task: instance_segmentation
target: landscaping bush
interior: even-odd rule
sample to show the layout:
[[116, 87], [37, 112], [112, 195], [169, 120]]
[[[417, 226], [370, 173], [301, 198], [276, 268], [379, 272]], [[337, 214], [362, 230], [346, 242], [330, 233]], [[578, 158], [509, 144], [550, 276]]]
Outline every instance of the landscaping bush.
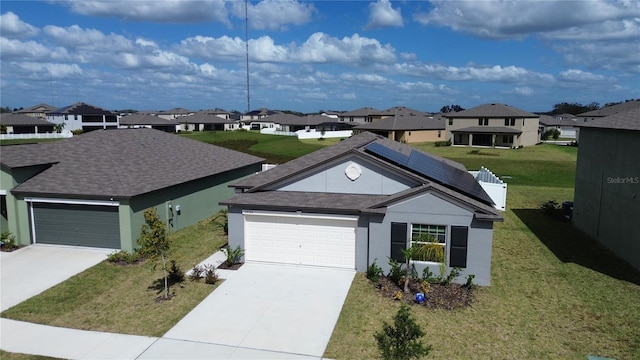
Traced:
[[225, 248], [221, 249], [225, 254], [227, 256], [227, 260], [225, 261], [228, 266], [232, 266], [236, 264], [240, 263], [240, 260], [244, 254], [244, 249], [243, 249], [239, 246], [238, 246], [234, 249], [233, 249], [228, 246]]
[[400, 284], [401, 280], [402, 280], [406, 273], [406, 271], [402, 269], [402, 264], [391, 258], [388, 258], [388, 263], [390, 267], [390, 271], [388, 275], [392, 282], [396, 284]]
[[384, 321], [382, 332], [377, 332], [374, 336], [377, 342], [378, 347], [384, 360], [405, 360], [417, 358], [421, 358], [428, 355], [433, 346], [423, 344], [420, 339], [426, 334], [424, 332], [412, 317], [408, 306], [402, 305], [395, 316], [393, 326]]
[[185, 274], [178, 266], [175, 260], [170, 260], [171, 265], [169, 269], [168, 279], [170, 284], [172, 284], [184, 282], [185, 278]]
[[204, 274], [205, 276], [205, 283], [208, 284], [215, 284], [218, 280], [219, 278], [217, 274], [213, 265], [209, 264], [205, 266]]
[[550, 200], [540, 205], [542, 206], [541, 207], [546, 214], [549, 215], [553, 215], [559, 207], [559, 204], [554, 200]]
[[135, 251], [132, 254], [124, 250], [119, 250], [121, 251], [116, 251], [112, 253], [107, 257], [107, 261], [114, 264], [119, 265], [127, 265], [136, 264], [142, 262], [144, 259], [139, 253]]
[[377, 282], [379, 278], [379, 277], [383, 275], [383, 270], [377, 265], [376, 260], [378, 259], [374, 259], [374, 260], [367, 269], [366, 273], [366, 277], [373, 282]]
[[434, 143], [435, 147], [438, 147], [451, 146], [452, 144], [451, 140], [446, 140], [448, 141], [437, 141]]
[[19, 247], [16, 243], [15, 237], [11, 234], [13, 233], [6, 231], [8, 232], [3, 232], [0, 236], [0, 247], [1, 247], [3, 251], [11, 251], [16, 249]]

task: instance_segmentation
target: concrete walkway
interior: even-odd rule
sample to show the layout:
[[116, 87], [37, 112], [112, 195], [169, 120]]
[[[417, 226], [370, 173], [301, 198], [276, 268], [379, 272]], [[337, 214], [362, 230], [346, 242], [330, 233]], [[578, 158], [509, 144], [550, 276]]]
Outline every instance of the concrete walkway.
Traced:
[[[0, 346], [4, 351], [57, 357], [67, 359], [285, 359], [321, 359], [343, 305], [355, 272], [332, 269], [249, 263], [235, 271], [219, 270], [220, 275], [229, 279], [222, 284], [189, 314], [161, 338], [69, 329], [29, 323], [0, 318]], [[218, 264], [222, 254], [215, 254], [204, 262]], [[1, 285], [4, 293], [4, 276]]]

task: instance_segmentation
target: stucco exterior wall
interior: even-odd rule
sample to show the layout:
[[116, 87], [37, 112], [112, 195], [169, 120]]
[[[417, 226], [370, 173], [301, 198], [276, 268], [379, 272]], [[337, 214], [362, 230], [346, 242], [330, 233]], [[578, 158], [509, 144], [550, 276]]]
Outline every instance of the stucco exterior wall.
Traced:
[[443, 129], [439, 130], [417, 130], [405, 131], [401, 139], [408, 143], [429, 142], [442, 141], [446, 141], [446, 131]]
[[636, 155], [640, 152], [640, 132], [585, 128], [581, 128], [577, 163], [574, 202], [573, 221], [576, 226], [614, 252], [640, 271], [640, 227], [638, 223], [640, 211], [640, 164]]
[[[391, 194], [396, 193], [417, 185], [416, 181], [410, 180], [397, 175], [379, 165], [364, 160], [356, 156], [350, 156], [322, 167], [312, 174], [307, 174], [302, 178], [293, 178], [287, 183], [275, 188], [281, 191], [329, 192], [338, 193], [367, 194]], [[351, 180], [346, 176], [345, 171], [348, 166], [355, 166], [361, 170], [361, 174], [356, 180]]]
[[[492, 240], [493, 235], [492, 223], [475, 221], [473, 217], [473, 212], [439, 196], [432, 194], [426, 194], [388, 207], [386, 214], [380, 222], [371, 222], [369, 230], [369, 263], [376, 261], [386, 274], [389, 270], [388, 259], [390, 255], [391, 222], [408, 223], [407, 240], [408, 245], [411, 235], [410, 224], [447, 225], [447, 241], [445, 253], [445, 264], [449, 261], [450, 240], [451, 226], [469, 226], [467, 256], [467, 268], [463, 269], [456, 282], [463, 284], [470, 273], [475, 275], [474, 283], [485, 286], [490, 284]], [[416, 269], [421, 276], [424, 267], [429, 267], [434, 274], [440, 274], [440, 267], [438, 263], [414, 262]], [[450, 271], [450, 267], [446, 265], [446, 274]]]
[[[539, 118], [529, 118], [515, 117], [515, 126], [505, 126], [505, 118], [488, 118], [488, 125], [482, 127], [489, 129], [492, 127], [505, 127], [512, 128], [523, 132], [519, 135], [514, 135], [514, 142], [513, 146], [529, 146], [537, 144], [539, 141], [538, 128], [539, 130]], [[447, 119], [445, 123], [446, 133], [446, 140], [450, 140], [453, 141], [453, 131], [470, 127], [480, 126], [478, 123], [480, 118], [455, 118], [451, 119]]]

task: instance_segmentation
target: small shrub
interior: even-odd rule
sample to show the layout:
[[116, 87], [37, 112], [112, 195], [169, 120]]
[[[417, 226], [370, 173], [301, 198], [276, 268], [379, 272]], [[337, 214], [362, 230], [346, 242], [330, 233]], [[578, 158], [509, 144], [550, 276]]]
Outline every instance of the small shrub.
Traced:
[[377, 282], [379, 279], [379, 277], [383, 275], [383, 270], [377, 265], [376, 260], [378, 259], [374, 259], [374, 260], [367, 269], [366, 274], [367, 279], [368, 279], [373, 282]]
[[195, 265], [197, 266], [194, 266], [190, 273], [189, 278], [192, 281], [199, 281], [202, 277], [203, 271], [204, 273], [204, 268], [201, 266], [199, 265]]
[[228, 245], [227, 247], [222, 249], [222, 250], [225, 254], [227, 257], [226, 263], [230, 266], [236, 264], [240, 262], [240, 260], [244, 254], [244, 249], [243, 249], [238, 245], [235, 249], [231, 249]]
[[546, 202], [542, 204], [541, 203], [541, 207], [546, 214], [551, 215], [558, 209], [559, 204], [554, 200], [550, 200]]
[[396, 284], [400, 284], [402, 280], [406, 273], [407, 272], [402, 269], [402, 264], [396, 261], [395, 259], [389, 258], [389, 262], [388, 263], [390, 267], [390, 271], [388, 275], [391, 280]]
[[205, 283], [208, 284], [215, 284], [218, 280], [219, 278], [214, 266], [210, 264], [208, 264], [204, 267], [204, 271]]
[[83, 132], [83, 130], [79, 129], [75, 129], [77, 130], [72, 130], [71, 132], [74, 136], [81, 135]]
[[124, 250], [119, 250], [121, 251], [116, 251], [112, 253], [107, 257], [107, 261], [115, 264], [122, 265], [128, 265], [135, 264], [140, 262], [145, 259], [136, 251], [130, 253]]
[[2, 232], [0, 236], [0, 246], [5, 250], [12, 250], [18, 247], [16, 243], [15, 237], [11, 232], [5, 231], [7, 232]]
[[442, 283], [443, 285], [448, 286], [460, 275], [461, 269], [457, 267], [453, 267], [455, 268], [452, 268], [448, 275], [445, 278]]
[[420, 287], [422, 292], [426, 296], [429, 291], [430, 291], [431, 287], [431, 285], [429, 281], [424, 281], [424, 279], [421, 283]]
[[401, 291], [396, 291], [393, 296], [394, 300], [402, 300], [404, 296], [403, 297], [403, 292]]
[[468, 275], [464, 286], [470, 289], [474, 289], [477, 285], [473, 282], [473, 280], [475, 277], [475, 275], [473, 274], [469, 274], [471, 275]]
[[374, 336], [377, 342], [378, 347], [384, 360], [407, 360], [417, 358], [421, 358], [428, 355], [432, 348], [431, 345], [424, 345], [419, 339], [425, 335], [425, 333], [411, 316], [410, 309], [407, 305], [402, 305], [395, 316], [393, 326], [384, 321], [382, 332], [377, 332]]
[[439, 283], [440, 281], [439, 277], [434, 275], [431, 271], [429, 267], [426, 267], [423, 269], [422, 280], [427, 282], [430, 283]]
[[179, 283], [184, 282], [185, 278], [185, 273], [178, 267], [176, 261], [172, 260], [170, 261], [171, 265], [169, 269], [168, 279], [171, 284]]
[[434, 143], [435, 147], [440, 147], [451, 146], [452, 144], [451, 140], [446, 140], [448, 141], [437, 141]]

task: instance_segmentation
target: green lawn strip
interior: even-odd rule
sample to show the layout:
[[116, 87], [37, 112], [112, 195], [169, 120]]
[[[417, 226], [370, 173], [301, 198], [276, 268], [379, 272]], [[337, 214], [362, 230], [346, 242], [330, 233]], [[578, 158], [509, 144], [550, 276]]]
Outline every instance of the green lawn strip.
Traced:
[[9, 352], [2, 350], [0, 350], [0, 359], [5, 360], [58, 360], [58, 358], [57, 358], [35, 355], [16, 353]]
[[[175, 296], [170, 301], [156, 302], [159, 291], [152, 286], [163, 277], [161, 270], [149, 262], [121, 267], [105, 261], [2, 313], [3, 317], [24, 321], [69, 328], [151, 336], [161, 336], [172, 327], [208, 295], [216, 287], [200, 282], [191, 282], [187, 279], [184, 283], [173, 285], [169, 292]], [[171, 234], [174, 240], [171, 258], [176, 260], [181, 269], [186, 271], [219, 249], [227, 241], [218, 228], [207, 219], [193, 226]]]
[[[640, 347], [637, 332], [640, 324], [640, 274], [618, 260], [568, 223], [561, 220], [558, 213], [552, 218], [539, 209], [539, 202], [550, 197], [558, 199], [571, 198], [573, 189], [514, 186], [509, 188], [508, 209], [504, 214], [505, 222], [495, 224], [492, 269], [492, 285], [478, 290], [473, 307], [452, 311], [434, 310], [413, 306], [413, 314], [422, 324], [426, 334], [424, 341], [434, 346], [429, 358], [438, 359], [464, 358], [469, 359], [556, 358], [571, 359], [585, 359], [588, 353], [620, 359], [638, 358]], [[381, 329], [383, 321], [390, 322], [400, 304], [390, 299], [382, 298], [363, 274], [357, 274], [325, 354], [329, 358], [346, 359], [379, 358], [373, 334]], [[564, 256], [571, 251], [573, 262]], [[580, 243], [583, 247], [577, 252], [573, 251]], [[607, 268], [596, 266], [600, 262], [606, 264]]]

